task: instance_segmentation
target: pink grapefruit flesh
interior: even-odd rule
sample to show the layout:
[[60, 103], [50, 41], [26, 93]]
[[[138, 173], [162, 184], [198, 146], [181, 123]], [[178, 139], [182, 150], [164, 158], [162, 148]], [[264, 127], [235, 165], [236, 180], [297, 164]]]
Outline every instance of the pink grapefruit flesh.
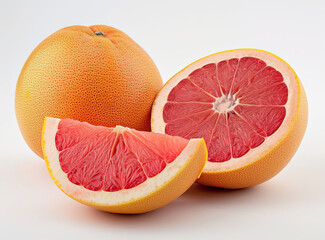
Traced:
[[165, 133], [191, 139], [199, 136], [204, 137], [208, 148], [208, 162], [222, 162], [245, 155], [250, 149], [258, 147], [264, 142], [265, 138], [271, 135], [277, 130], [284, 120], [286, 113], [285, 105], [288, 97], [288, 87], [283, 81], [283, 77], [281, 73], [272, 67], [268, 66], [263, 60], [253, 57], [245, 57], [241, 58], [233, 58], [216, 63], [210, 63], [193, 71], [188, 77], [183, 79], [168, 95], [168, 100], [163, 111], [163, 116], [166, 123]]
[[[143, 132], [119, 126], [112, 128], [97, 126], [70, 119], [63, 119], [47, 118], [44, 123], [43, 142], [44, 155], [52, 177], [63, 192], [79, 201], [106, 211], [125, 213], [139, 213], [149, 211], [166, 204], [180, 195], [197, 179], [203, 168], [207, 157], [205, 144], [203, 139], [188, 140], [180, 137], [148, 132]], [[166, 196], [161, 197], [159, 201], [151, 199], [160, 191], [167, 191]], [[173, 187], [171, 184], [183, 175], [183, 183]], [[194, 165], [189, 164], [194, 161]]]
[[[205, 139], [208, 150], [208, 161], [199, 180], [207, 185], [231, 188], [237, 188], [255, 185], [264, 181], [273, 176], [285, 166], [298, 148], [307, 124], [307, 105], [304, 90], [297, 76], [290, 66], [281, 59], [265, 51], [252, 49], [238, 49], [215, 54], [199, 60], [185, 68], [168, 81], [158, 95], [154, 103], [152, 113], [152, 128], [154, 132], [164, 133], [189, 139], [201, 137]], [[294, 145], [294, 149], [285, 154], [279, 165], [276, 160], [272, 160], [277, 170], [262, 169], [263, 175], [255, 179], [251, 170], [245, 178], [254, 180], [230, 179], [228, 184], [225, 176], [254, 163], [266, 156], [279, 144], [286, 139], [296, 125], [299, 125], [298, 140]], [[205, 172], [209, 174], [209, 180], [205, 181], [206, 176]], [[212, 173], [217, 176], [212, 180]]]
[[173, 137], [166, 135], [141, 132], [131, 129], [128, 131], [121, 127], [117, 127], [121, 132], [116, 131], [112, 128], [108, 128], [99, 126], [92, 126], [87, 123], [82, 123], [75, 120], [67, 119], [63, 119], [59, 123], [55, 141], [59, 155], [60, 166], [72, 183], [83, 186], [87, 189], [95, 191], [103, 190], [110, 192], [118, 191], [124, 189], [129, 189], [139, 185], [147, 179], [155, 176], [165, 169], [168, 164], [174, 161], [186, 146], [190, 140], [178, 137]]

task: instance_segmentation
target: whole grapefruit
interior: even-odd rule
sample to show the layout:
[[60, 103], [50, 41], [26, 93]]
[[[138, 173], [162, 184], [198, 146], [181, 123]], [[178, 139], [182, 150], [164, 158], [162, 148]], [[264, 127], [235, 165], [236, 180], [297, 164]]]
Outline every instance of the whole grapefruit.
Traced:
[[17, 120], [22, 134], [29, 147], [42, 158], [41, 138], [42, 126], [45, 116], [51, 116], [59, 118], [70, 118], [88, 122], [92, 124], [113, 127], [117, 125], [121, 125], [139, 130], [150, 130], [150, 121], [151, 107], [156, 95], [161, 88], [163, 84], [159, 71], [151, 58], [139, 45], [123, 32], [115, 28], [103, 25], [87, 26], [72, 26], [64, 28], [51, 35], [39, 44], [28, 58], [21, 72], [16, 86], [15, 107]]

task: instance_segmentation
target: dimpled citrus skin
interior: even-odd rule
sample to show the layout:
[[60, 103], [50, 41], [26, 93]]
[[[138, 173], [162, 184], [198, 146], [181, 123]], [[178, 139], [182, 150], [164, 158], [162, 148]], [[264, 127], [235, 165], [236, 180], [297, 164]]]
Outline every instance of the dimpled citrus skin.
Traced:
[[29, 147], [38, 155], [43, 158], [41, 143], [42, 124], [45, 116], [51, 116], [59, 118], [70, 118], [91, 123], [91, 124], [112, 127], [116, 125], [120, 125], [141, 130], [150, 130], [150, 119], [151, 107], [155, 97], [163, 84], [159, 71], [149, 55], [135, 42], [131, 38], [121, 31], [111, 27], [102, 25], [88, 26], [73, 26], [64, 28], [51, 35], [38, 45], [28, 58], [20, 74], [16, 87], [15, 106], [17, 120], [22, 134]]

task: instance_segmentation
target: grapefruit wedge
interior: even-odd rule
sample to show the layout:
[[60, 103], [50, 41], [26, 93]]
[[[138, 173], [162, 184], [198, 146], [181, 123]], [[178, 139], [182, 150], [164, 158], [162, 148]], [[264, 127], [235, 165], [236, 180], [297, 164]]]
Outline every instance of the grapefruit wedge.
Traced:
[[189, 188], [199, 176], [207, 160], [207, 150], [203, 138], [188, 140], [183, 138], [148, 132], [143, 132], [119, 126], [112, 128], [97, 126], [70, 119], [61, 119], [46, 117], [44, 123], [42, 137], [42, 147], [48, 169], [52, 178], [58, 187], [66, 194], [77, 201], [104, 211], [129, 214], [142, 213], [156, 209], [174, 200]]
[[208, 151], [208, 161], [198, 182], [205, 185], [226, 188], [241, 188], [253, 186], [268, 180], [285, 167], [296, 151], [303, 137], [307, 123], [307, 102], [305, 93], [302, 85], [296, 74], [288, 64], [277, 56], [262, 50], [250, 49], [237, 49], [214, 54], [199, 60], [190, 65], [171, 78], [165, 85], [158, 95], [153, 106], [151, 123], [153, 132], [162, 133], [183, 137], [188, 139], [202, 137], [206, 140]]

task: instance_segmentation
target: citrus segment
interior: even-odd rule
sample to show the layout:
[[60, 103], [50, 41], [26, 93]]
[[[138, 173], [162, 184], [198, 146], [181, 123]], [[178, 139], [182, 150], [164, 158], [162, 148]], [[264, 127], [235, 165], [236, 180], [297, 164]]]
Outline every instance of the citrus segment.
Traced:
[[238, 67], [239, 59], [235, 58], [231, 59], [222, 61], [217, 64], [217, 77], [223, 94], [229, 94], [231, 89], [233, 79], [234, 79], [236, 72]]
[[261, 70], [265, 68], [266, 64], [264, 61], [257, 58], [249, 57], [242, 57], [239, 61], [237, 69], [234, 77], [232, 81], [231, 92], [232, 94], [236, 93], [241, 89], [249, 84], [256, 76]]
[[[182, 117], [183, 118], [177, 118], [173, 121], [169, 122], [166, 127], [166, 129], [170, 135], [192, 138], [192, 135], [196, 133], [196, 128], [199, 126], [203, 126], [208, 118], [214, 114], [213, 110], [209, 110], [195, 114]], [[204, 140], [208, 141], [207, 139]]]
[[[86, 204], [108, 211], [127, 213], [138, 213], [148, 211], [166, 204], [180, 195], [195, 181], [203, 169], [207, 156], [205, 144], [203, 139], [188, 140], [183, 138], [155, 133], [143, 132], [119, 126], [111, 128], [96, 126], [70, 119], [64, 119], [46, 118], [44, 125], [43, 138], [43, 149], [47, 164], [52, 177], [60, 188], [71, 197]], [[170, 182], [177, 179], [179, 186], [174, 186], [170, 191], [170, 196], [163, 196], [164, 201], [157, 203], [150, 200], [155, 193], [162, 191], [165, 187], [170, 188]], [[140, 206], [136, 204], [133, 209], [132, 204], [142, 199], [148, 203]], [[190, 162], [194, 162], [194, 166], [189, 166]]]
[[[67, 175], [70, 181], [78, 185], [82, 185], [86, 188], [92, 190], [117, 191], [134, 187], [140, 184], [149, 177], [153, 177], [159, 173], [165, 168], [167, 163], [166, 158], [168, 156], [168, 163], [173, 162], [188, 143], [188, 140], [177, 137], [172, 137], [167, 135], [155, 134], [155, 141], [160, 142], [160, 148], [164, 148], [165, 153], [170, 153], [166, 156], [153, 150], [137, 137], [134, 133], [136, 130], [128, 130], [119, 126], [114, 129], [97, 126], [98, 127], [91, 126], [87, 123], [81, 123], [75, 120], [67, 119], [60, 120], [55, 140], [58, 151], [60, 151], [59, 157], [61, 168]], [[173, 143], [178, 147], [176, 148], [169, 144], [164, 144], [173, 138]]]
[[194, 71], [189, 75], [189, 79], [196, 85], [212, 95], [216, 97], [218, 97], [222, 95], [220, 87], [216, 84], [218, 80], [217, 77], [217, 72], [216, 65], [212, 63], [213, 64], [208, 64]]
[[173, 102], [214, 102], [214, 98], [202, 89], [198, 87], [198, 86], [188, 79], [184, 79], [172, 90], [168, 97], [168, 101]]
[[209, 161], [214, 162], [221, 162], [229, 160], [231, 157], [231, 147], [230, 143], [229, 132], [227, 126], [226, 116], [223, 114], [219, 114], [218, 119], [215, 124], [214, 128], [212, 132], [211, 139], [208, 143], [208, 151]]
[[243, 120], [247, 122], [258, 134], [265, 137], [270, 136], [279, 128], [282, 122], [285, 117], [286, 112], [285, 107], [281, 106], [265, 106], [243, 105], [238, 105], [234, 110], [239, 116], [243, 118]]
[[238, 158], [242, 156], [247, 153], [250, 149], [255, 148], [262, 144], [264, 140], [264, 138], [258, 134], [241, 118], [238, 115], [234, 113], [230, 113], [228, 114], [227, 115], [227, 124], [229, 135], [232, 153], [232, 157], [234, 158]]
[[177, 119], [177, 117], [181, 117], [190, 115], [208, 110], [212, 108], [212, 103], [189, 102], [168, 102], [164, 107], [164, 111], [163, 115], [164, 119], [165, 122], [169, 122], [173, 120]]

